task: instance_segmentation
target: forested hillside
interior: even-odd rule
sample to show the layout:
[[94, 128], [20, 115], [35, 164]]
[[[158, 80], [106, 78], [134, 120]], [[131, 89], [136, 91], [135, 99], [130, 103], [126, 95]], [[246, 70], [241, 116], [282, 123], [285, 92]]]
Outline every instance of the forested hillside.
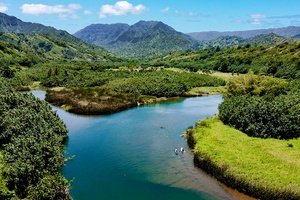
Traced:
[[300, 34], [300, 27], [298, 26], [290, 26], [286, 27], [279, 28], [261, 29], [254, 30], [236, 31], [230, 31], [220, 32], [216, 31], [200, 32], [186, 33], [195, 39], [199, 41], [202, 41], [213, 40], [219, 37], [234, 36], [241, 37], [245, 39], [255, 37], [259, 35], [263, 35], [272, 33], [285, 37], [293, 37], [296, 35]]
[[34, 33], [29, 34], [19, 33], [12, 33], [6, 32], [4, 33], [0, 33], [1, 58], [1, 62], [6, 62], [11, 64], [15, 64], [23, 66], [31, 66], [40, 62], [44, 62], [48, 60], [59, 60], [86, 59], [84, 60], [93, 59], [103, 59], [107, 57], [109, 58], [110, 54], [104, 50], [96, 46], [92, 46], [84, 43], [79, 44], [74, 41], [74, 43], [70, 43], [66, 42], [62, 39], [58, 39], [52, 35], [41, 35]]
[[[13, 16], [9, 16], [3, 13], [0, 13], [0, 24], [1, 40], [7, 42], [11, 44], [16, 48], [20, 48], [20, 45], [24, 47], [24, 43], [27, 43], [27, 51], [33, 51], [38, 49], [36, 48], [44, 48], [47, 52], [51, 51], [50, 46], [59, 46], [62, 51], [62, 47], [66, 54], [70, 53], [72, 58], [79, 55], [75, 53], [76, 51], [82, 54], [90, 54], [89, 57], [98, 56], [107, 56], [112, 55], [102, 48], [98, 46], [87, 43], [77, 38], [70, 34], [66, 31], [62, 30], [58, 30], [52, 27], [47, 26], [37, 23], [25, 22]], [[40, 56], [39, 52], [33, 52]], [[35, 40], [34, 36], [35, 37], [39, 37], [39, 39]], [[59, 55], [55, 57], [64, 57]], [[41, 43], [45, 42], [45, 46]], [[78, 56], [80, 57], [84, 57], [83, 55]], [[32, 38], [25, 38], [30, 37]]]
[[254, 36], [256, 37], [246, 38], [247, 39], [237, 36], [221, 36], [215, 39], [207, 41], [201, 41], [194, 45], [194, 46], [190, 48], [195, 50], [200, 49], [204, 49], [217, 48], [215, 47], [221, 48], [225, 48], [243, 46], [247, 45], [256, 46], [271, 46], [283, 43], [294, 44], [299, 44], [300, 40], [295, 38], [288, 37], [284, 37], [273, 33], [268, 33], [270, 34], [265, 34]]
[[242, 46], [227, 48], [221, 48], [217, 47], [208, 49], [201, 50], [173, 52], [163, 57], [146, 61], [144, 62], [153, 66], [176, 67], [185, 69], [189, 69], [193, 71], [202, 70], [206, 71], [215, 70], [223, 72], [240, 73], [248, 73], [250, 70], [257, 74], [273, 75], [274, 76], [284, 78], [300, 78], [300, 54], [299, 56], [300, 44], [294, 44], [282, 43], [274, 46], [252, 46], [249, 44]]

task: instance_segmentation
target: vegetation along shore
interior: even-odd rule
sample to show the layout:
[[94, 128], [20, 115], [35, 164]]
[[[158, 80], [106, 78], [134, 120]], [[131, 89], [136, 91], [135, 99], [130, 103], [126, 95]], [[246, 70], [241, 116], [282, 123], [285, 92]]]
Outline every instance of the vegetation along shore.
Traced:
[[[88, 87], [74, 87], [54, 89], [47, 90], [46, 101], [58, 106], [62, 107], [68, 111], [73, 113], [90, 115], [105, 114], [116, 112], [139, 105], [163, 101], [177, 97], [188, 96], [195, 96], [204, 95], [215, 92], [222, 89], [220, 86], [225, 85], [225, 81], [219, 78], [214, 77], [207, 74], [200, 74], [192, 72], [177, 72], [161, 69], [160, 70], [156, 69], [133, 71], [125, 69], [121, 70], [101, 72], [103, 73], [97, 74], [102, 77], [110, 77], [110, 79], [104, 80], [102, 86]], [[217, 86], [221, 88], [213, 90], [210, 88], [215, 88]]]
[[195, 155], [195, 164], [222, 182], [229, 186], [253, 197], [261, 199], [300, 199], [300, 181], [299, 177], [300, 169], [300, 142], [299, 138], [300, 132], [300, 105], [299, 80], [294, 80], [290, 82], [281, 79], [277, 79], [269, 77], [263, 77], [250, 74], [248, 76], [240, 77], [235, 77], [229, 80], [227, 84], [227, 91], [224, 96], [224, 101], [219, 107], [219, 115], [214, 118], [208, 118], [197, 123], [194, 128], [188, 129], [184, 134]]

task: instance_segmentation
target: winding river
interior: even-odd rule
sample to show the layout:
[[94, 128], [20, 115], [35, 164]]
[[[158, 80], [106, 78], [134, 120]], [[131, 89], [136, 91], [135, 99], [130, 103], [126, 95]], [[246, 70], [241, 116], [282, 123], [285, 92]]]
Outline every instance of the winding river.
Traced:
[[[193, 126], [198, 120], [211, 116], [218, 112], [217, 108], [222, 99], [219, 95], [184, 99], [137, 107], [117, 113], [103, 116], [92, 117], [80, 116], [68, 113], [59, 108], [55, 108], [69, 129], [69, 138], [66, 150], [66, 156], [75, 155], [74, 159], [66, 163], [63, 169], [64, 176], [69, 180], [75, 178], [70, 192], [74, 200], [95, 200], [99, 199], [110, 200], [136, 200], [154, 200], [162, 199], [183, 200], [198, 199], [204, 200], [227, 199], [239, 199], [230, 194], [216, 181], [194, 166], [193, 161], [193, 155], [188, 149], [186, 141], [181, 135], [189, 126]], [[45, 95], [44, 91], [38, 90], [32, 93], [43, 100]], [[183, 147], [186, 151], [177, 155], [173, 152], [175, 148], [179, 149]]]

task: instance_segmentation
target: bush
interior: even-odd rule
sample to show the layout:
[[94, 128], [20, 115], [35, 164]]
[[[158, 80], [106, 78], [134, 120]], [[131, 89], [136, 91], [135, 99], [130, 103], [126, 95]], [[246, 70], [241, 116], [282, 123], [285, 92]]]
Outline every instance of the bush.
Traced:
[[292, 92], [287, 95], [280, 95], [271, 100], [257, 96], [243, 95], [234, 96], [226, 99], [223, 103], [219, 105], [219, 117], [224, 123], [233, 126], [251, 136], [266, 138], [272, 137], [270, 138], [287, 139], [296, 138], [300, 136], [300, 111], [299, 92]]

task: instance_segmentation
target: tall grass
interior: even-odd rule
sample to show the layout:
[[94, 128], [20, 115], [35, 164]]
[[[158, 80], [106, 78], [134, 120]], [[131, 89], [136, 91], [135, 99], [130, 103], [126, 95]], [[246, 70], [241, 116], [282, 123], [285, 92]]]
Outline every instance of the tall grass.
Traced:
[[196, 124], [195, 128], [186, 130], [188, 142], [193, 147], [195, 155], [195, 164], [227, 185], [251, 196], [262, 199], [300, 199], [300, 139], [286, 140], [268, 139], [252, 138], [241, 132], [223, 124], [220, 120], [209, 118]]
[[63, 108], [72, 113], [87, 115], [94, 115], [107, 114], [117, 112], [143, 104], [149, 102], [155, 101], [157, 97], [152, 97], [150, 96], [133, 94], [123, 93], [118, 93], [114, 91], [104, 89], [97, 87], [88, 87], [84, 88], [73, 88], [58, 90], [48, 89], [45, 100], [57, 106], [63, 107]]

